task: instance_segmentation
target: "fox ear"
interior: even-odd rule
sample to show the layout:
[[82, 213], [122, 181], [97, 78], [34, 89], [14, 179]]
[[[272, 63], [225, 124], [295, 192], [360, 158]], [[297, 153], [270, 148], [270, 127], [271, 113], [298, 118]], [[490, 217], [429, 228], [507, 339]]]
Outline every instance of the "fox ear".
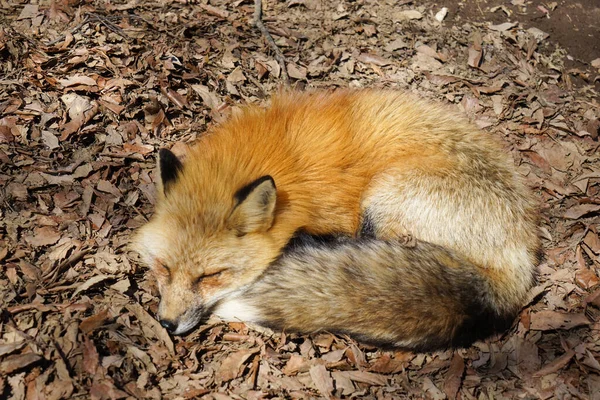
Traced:
[[166, 195], [172, 185], [177, 179], [183, 167], [183, 165], [176, 155], [169, 150], [164, 148], [159, 150], [159, 167], [162, 189], [165, 195]]
[[276, 188], [275, 183], [272, 177], [267, 175], [256, 180], [237, 191], [235, 195], [236, 205], [228, 221], [229, 227], [236, 230], [241, 235], [248, 233], [268, 230], [272, 225], [274, 216], [276, 201]]

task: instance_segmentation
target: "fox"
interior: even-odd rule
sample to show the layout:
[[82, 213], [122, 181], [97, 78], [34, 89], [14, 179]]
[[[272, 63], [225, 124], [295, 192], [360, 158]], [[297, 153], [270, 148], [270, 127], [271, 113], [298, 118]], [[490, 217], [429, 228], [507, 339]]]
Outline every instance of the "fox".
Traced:
[[274, 96], [267, 107], [245, 106], [228, 120], [202, 134], [181, 159], [168, 149], [160, 149], [158, 158], [157, 199], [151, 220], [135, 232], [130, 245], [155, 275], [160, 295], [157, 319], [173, 335], [184, 335], [213, 313], [224, 320], [254, 323], [275, 329], [305, 333], [325, 331], [347, 335], [367, 344], [419, 351], [464, 347], [508, 328], [521, 310], [535, 281], [540, 248], [537, 230], [538, 216], [534, 196], [500, 142], [445, 106], [401, 91], [370, 89], [280, 93]]

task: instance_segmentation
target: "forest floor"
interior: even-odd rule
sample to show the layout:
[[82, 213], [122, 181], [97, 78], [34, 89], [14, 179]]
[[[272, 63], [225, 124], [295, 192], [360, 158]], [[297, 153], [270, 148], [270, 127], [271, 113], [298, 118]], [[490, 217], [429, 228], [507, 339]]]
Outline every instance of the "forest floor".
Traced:
[[598, 136], [600, 125], [600, 59], [597, 21], [600, 11], [596, 1], [447, 1], [450, 12], [440, 23], [435, 17], [442, 5], [405, 0], [271, 1], [265, 4], [264, 21], [286, 58], [292, 86], [297, 89], [363, 87], [399, 89], [450, 104], [487, 132], [501, 139], [539, 200], [544, 251], [537, 287], [509, 333], [466, 349], [425, 354], [381, 350], [327, 333], [303, 336], [211, 320], [186, 337], [172, 337], [154, 320], [158, 299], [157, 285], [127, 246], [130, 234], [153, 214], [156, 149], [188, 143], [246, 103], [264, 104], [282, 84], [281, 70], [265, 40], [251, 25], [253, 3], [247, 0], [186, 2], [127, 0], [40, 0], [36, 1], [0, 0], [0, 399], [161, 399], [359, 398], [508, 399], [517, 398], [600, 399], [600, 173]]

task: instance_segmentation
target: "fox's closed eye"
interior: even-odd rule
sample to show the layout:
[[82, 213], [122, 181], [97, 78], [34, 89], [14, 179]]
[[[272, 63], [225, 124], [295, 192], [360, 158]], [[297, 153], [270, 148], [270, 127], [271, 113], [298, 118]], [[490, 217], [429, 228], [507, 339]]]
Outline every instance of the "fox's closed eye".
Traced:
[[200, 283], [204, 280], [210, 278], [214, 278], [220, 276], [223, 272], [227, 271], [225, 269], [207, 274], [202, 275], [198, 277], [194, 280], [194, 284], [196, 285]]
[[170, 268], [163, 263], [157, 260], [154, 266], [153, 271], [160, 277], [171, 279], [171, 272]]

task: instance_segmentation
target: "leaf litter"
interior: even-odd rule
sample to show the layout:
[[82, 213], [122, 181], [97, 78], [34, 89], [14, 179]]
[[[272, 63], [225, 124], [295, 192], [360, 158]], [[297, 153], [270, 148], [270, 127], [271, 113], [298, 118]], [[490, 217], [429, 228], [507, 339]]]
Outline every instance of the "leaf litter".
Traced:
[[270, 2], [265, 5], [266, 24], [285, 56], [294, 88], [383, 87], [410, 91], [451, 104], [491, 134], [501, 138], [539, 199], [544, 250], [537, 286], [511, 332], [467, 349], [426, 354], [381, 350], [326, 333], [303, 336], [211, 320], [184, 338], [170, 336], [153, 317], [159, 303], [156, 283], [127, 248], [129, 234], [151, 215], [154, 199], [156, 149], [165, 146], [182, 149], [210, 126], [226, 119], [243, 103], [265, 104], [280, 85], [280, 67], [264, 40], [251, 26], [252, 2], [216, 0], [199, 4], [122, 1], [74, 3], [63, 0], [24, 5], [12, 0], [3, 0], [0, 30], [0, 302], [0, 396], [11, 399], [79, 397], [97, 399], [146, 398], [204, 398], [221, 399], [378, 397], [383, 398], [593, 398], [600, 390], [600, 239], [600, 173], [598, 169], [599, 97], [592, 87], [573, 88], [560, 51], [548, 51], [553, 36], [512, 23], [466, 22], [453, 25], [451, 18], [435, 18], [440, 9], [410, 1], [392, 2], [348, 1], [333, 3], [313, 1]]

